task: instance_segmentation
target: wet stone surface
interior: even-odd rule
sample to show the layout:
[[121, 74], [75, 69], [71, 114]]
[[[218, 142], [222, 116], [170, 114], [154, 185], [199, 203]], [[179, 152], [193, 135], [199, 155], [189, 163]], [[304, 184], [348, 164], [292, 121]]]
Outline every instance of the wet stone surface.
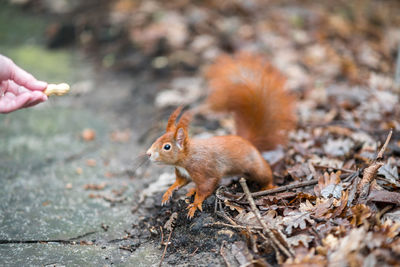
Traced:
[[[159, 125], [168, 118], [169, 111], [160, 114], [153, 105], [156, 93], [168, 77], [160, 77], [150, 71], [121, 74], [98, 70], [97, 66], [72, 49], [48, 50], [38, 41], [46, 23], [46, 19], [34, 17], [6, 6], [0, 13], [0, 22], [6, 21], [10, 27], [2, 28], [3, 37], [0, 42], [1, 51], [40, 79], [55, 83], [66, 82], [71, 85], [71, 93], [62, 97], [51, 97], [48, 101], [33, 108], [21, 110], [8, 114], [0, 114], [0, 266], [90, 266], [99, 265], [158, 266], [165, 246], [161, 244], [162, 228], [173, 212], [179, 213], [162, 266], [216, 266], [224, 264], [218, 250], [223, 240], [235, 240], [236, 236], [231, 237], [217, 233], [220, 229], [202, 227], [215, 221], [213, 198], [208, 199], [201, 214], [197, 213], [193, 221], [186, 218], [188, 204], [184, 201], [185, 189], [175, 194], [168, 205], [161, 207], [162, 192], [150, 193], [139, 206], [142, 191], [157, 181], [163, 172], [173, 172], [172, 168], [148, 165], [134, 172], [138, 157], [163, 130]], [[93, 141], [84, 140], [81, 135], [85, 129], [92, 129], [96, 135]], [[130, 132], [127, 137], [117, 138], [112, 134]], [[14, 29], [15, 32], [7, 33], [6, 29]]]

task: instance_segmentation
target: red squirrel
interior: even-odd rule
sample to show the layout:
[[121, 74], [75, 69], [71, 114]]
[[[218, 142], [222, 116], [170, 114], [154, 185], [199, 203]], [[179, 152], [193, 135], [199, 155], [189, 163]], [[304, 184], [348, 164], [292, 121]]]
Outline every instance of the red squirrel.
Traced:
[[158, 138], [146, 152], [151, 161], [175, 166], [176, 180], [163, 196], [162, 204], [167, 203], [172, 195], [173, 191], [193, 181], [195, 185], [186, 196], [195, 195], [194, 202], [188, 206], [188, 217], [192, 218], [198, 208], [202, 212], [202, 202], [215, 191], [221, 178], [225, 176], [242, 175], [259, 184], [263, 189], [273, 187], [273, 178], [271, 168], [261, 155], [260, 151], [274, 148], [278, 144], [284, 143], [286, 132], [295, 126], [295, 117], [293, 112], [294, 98], [286, 92], [284, 87], [285, 79], [280, 72], [264, 61], [260, 57], [242, 53], [231, 57], [226, 55], [219, 57], [215, 63], [209, 67], [207, 74], [211, 90], [206, 102], [206, 106], [213, 111], [233, 113], [235, 121], [237, 135], [219, 136], [203, 139], [188, 138], [188, 125], [192, 116], [192, 111], [186, 111], [177, 123], [176, 120], [183, 108], [179, 107], [170, 115], [167, 125], [165, 134]]

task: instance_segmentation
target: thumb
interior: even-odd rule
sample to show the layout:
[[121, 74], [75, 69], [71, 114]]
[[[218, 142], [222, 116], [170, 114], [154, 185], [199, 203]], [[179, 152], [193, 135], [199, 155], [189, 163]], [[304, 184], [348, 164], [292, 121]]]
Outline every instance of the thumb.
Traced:
[[43, 81], [39, 81], [35, 79], [32, 75], [19, 67], [10, 59], [4, 56], [0, 55], [0, 81], [11, 80], [20, 85], [28, 89], [33, 90], [38, 90], [42, 91], [46, 89], [47, 83]]

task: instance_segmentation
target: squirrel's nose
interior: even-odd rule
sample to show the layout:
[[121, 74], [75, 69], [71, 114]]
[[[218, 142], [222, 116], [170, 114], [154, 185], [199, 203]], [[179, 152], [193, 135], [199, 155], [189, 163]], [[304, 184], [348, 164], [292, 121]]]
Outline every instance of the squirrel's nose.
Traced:
[[147, 156], [150, 157], [151, 157], [152, 153], [151, 154], [150, 148], [146, 153]]

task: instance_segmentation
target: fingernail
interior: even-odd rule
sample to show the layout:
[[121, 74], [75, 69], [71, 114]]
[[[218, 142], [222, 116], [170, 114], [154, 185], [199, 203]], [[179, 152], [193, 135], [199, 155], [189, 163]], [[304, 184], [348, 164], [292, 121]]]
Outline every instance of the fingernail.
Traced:
[[46, 89], [47, 85], [48, 85], [47, 82], [41, 81], [36, 81], [35, 80], [34, 85], [37, 89], [43, 90]]

